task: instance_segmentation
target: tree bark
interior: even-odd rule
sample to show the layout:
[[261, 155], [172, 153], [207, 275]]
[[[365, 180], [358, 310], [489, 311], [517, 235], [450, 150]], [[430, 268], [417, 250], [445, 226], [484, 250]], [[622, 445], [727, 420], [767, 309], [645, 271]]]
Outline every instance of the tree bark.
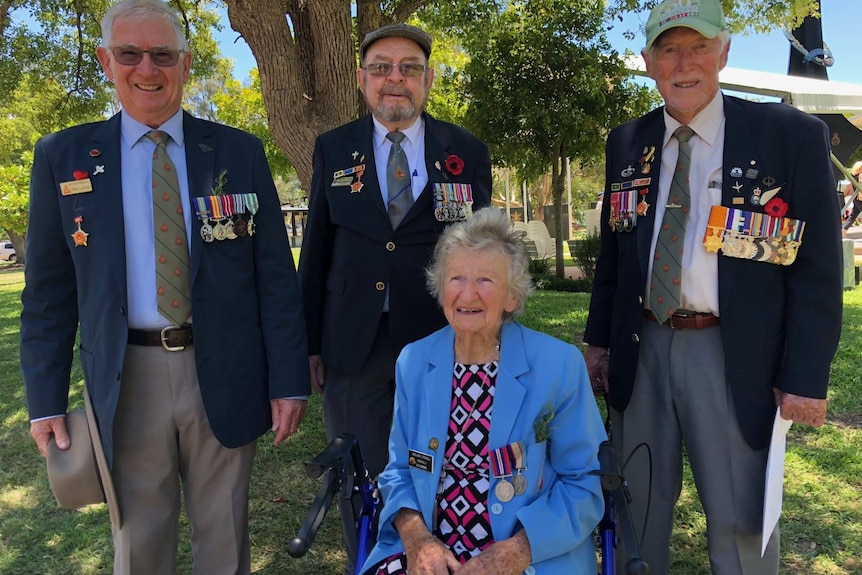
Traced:
[[552, 191], [554, 215], [554, 224], [556, 267], [556, 277], [561, 279], [565, 277], [564, 271], [563, 248], [563, 241], [562, 196], [564, 187], [562, 166], [565, 159], [565, 155], [562, 144], [562, 138], [559, 136], [554, 145], [554, 152], [555, 156], [552, 163]]

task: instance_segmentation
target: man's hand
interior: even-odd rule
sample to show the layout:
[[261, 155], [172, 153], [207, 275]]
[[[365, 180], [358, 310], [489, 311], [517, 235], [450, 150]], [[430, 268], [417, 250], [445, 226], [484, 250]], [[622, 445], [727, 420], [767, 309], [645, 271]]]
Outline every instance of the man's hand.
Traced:
[[590, 345], [588, 346], [584, 356], [592, 388], [595, 395], [599, 396], [607, 394], [608, 390], [609, 352], [608, 348]]
[[309, 358], [309, 363], [311, 378], [311, 386], [314, 391], [323, 395], [324, 383], [325, 369], [320, 355], [311, 355]]
[[30, 432], [31, 437], [35, 442], [39, 450], [43, 457], [47, 457], [47, 449], [50, 438], [53, 436], [59, 449], [64, 450], [70, 448], [70, 439], [66, 426], [65, 415], [37, 421], [31, 423]]
[[774, 387], [773, 389], [777, 405], [780, 407], [781, 417], [787, 420], [791, 420], [796, 423], [819, 427], [824, 424], [828, 402], [824, 399], [810, 398], [783, 392]]
[[273, 445], [276, 446], [289, 436], [296, 432], [304, 417], [307, 406], [307, 401], [302, 399], [285, 399], [278, 399], [270, 400], [272, 413], [272, 431], [276, 433]]

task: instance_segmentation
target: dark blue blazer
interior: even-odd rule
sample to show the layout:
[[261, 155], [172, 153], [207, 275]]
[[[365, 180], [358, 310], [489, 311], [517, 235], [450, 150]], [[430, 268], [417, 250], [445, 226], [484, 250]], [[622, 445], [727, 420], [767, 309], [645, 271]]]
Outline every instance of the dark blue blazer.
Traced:
[[[720, 326], [725, 355], [725, 375], [730, 385], [739, 422], [746, 440], [756, 450], [768, 445], [775, 405], [772, 387], [804, 397], [826, 398], [831, 361], [837, 348], [842, 318], [842, 261], [839, 224], [834, 193], [835, 184], [830, 164], [828, 130], [823, 122], [783, 104], [764, 104], [723, 96], [726, 121], [722, 176], [722, 206], [762, 212], [764, 207], [752, 205], [748, 200], [754, 180], [730, 175], [735, 166], [744, 172], [753, 165], [758, 171], [757, 183], [769, 175], [782, 187], [779, 196], [790, 206], [786, 216], [806, 221], [802, 244], [794, 264], [785, 266], [718, 255]], [[655, 211], [650, 209], [631, 232], [614, 232], [609, 228], [610, 182], [620, 182], [620, 172], [630, 165], [636, 166], [646, 147], [655, 145], [656, 153], [646, 202], [654, 207], [658, 192], [662, 145], [665, 129], [662, 108], [612, 130], [607, 142], [606, 188], [601, 219], [601, 255], [598, 261], [585, 338], [589, 344], [610, 348], [609, 403], [620, 412], [626, 410], [635, 382], [646, 278]], [[743, 185], [744, 205], [733, 203], [736, 182]]]
[[[405, 345], [429, 334], [445, 325], [446, 321], [435, 299], [427, 293], [424, 272], [438, 237], [447, 224], [436, 220], [433, 213], [432, 188], [434, 183], [467, 183], [472, 185], [474, 211], [490, 204], [491, 192], [490, 154], [486, 145], [463, 128], [436, 120], [425, 114], [425, 161], [429, 178], [428, 183], [396, 230], [392, 230], [378, 180], [373, 148], [373, 122], [371, 114], [319, 136], [315, 144], [308, 226], [303, 241], [299, 272], [311, 355], [322, 355], [324, 364], [346, 374], [357, 374], [368, 356], [380, 319], [387, 287], [390, 287], [389, 324], [395, 358]], [[362, 189], [354, 194], [348, 186], [332, 186], [335, 172], [365, 163]], [[463, 172], [456, 176], [446, 170], [445, 161], [452, 154], [464, 160]]]
[[[80, 326], [80, 358], [108, 460], [112, 462], [114, 417], [120, 391], [128, 329], [126, 269], [120, 159], [120, 114], [106, 121], [78, 126], [44, 137], [36, 144], [31, 178], [29, 228], [27, 237], [26, 284], [22, 297], [20, 352], [30, 418], [37, 418], [66, 413], [71, 365], [76, 333]], [[201, 222], [192, 217], [190, 268], [195, 359], [203, 402], [214, 434], [227, 448], [245, 445], [271, 428], [270, 399], [310, 393], [306, 339], [295, 271], [276, 192], [260, 140], [249, 134], [184, 114], [183, 124], [190, 197], [211, 195], [216, 176], [227, 169], [227, 193], [256, 193], [260, 204], [254, 236], [204, 243], [199, 234]], [[72, 180], [75, 169], [89, 173], [93, 192], [62, 196], [59, 183]], [[75, 216], [83, 216], [82, 228], [89, 233], [87, 246], [75, 247], [71, 235], [76, 229]], [[104, 166], [104, 173], [95, 174], [96, 165]]]

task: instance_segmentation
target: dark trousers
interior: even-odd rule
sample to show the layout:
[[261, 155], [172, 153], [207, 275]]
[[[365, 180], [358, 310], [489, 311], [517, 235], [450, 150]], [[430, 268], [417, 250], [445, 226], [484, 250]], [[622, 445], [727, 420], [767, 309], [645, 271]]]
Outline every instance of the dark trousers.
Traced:
[[[368, 358], [359, 373], [355, 375], [347, 375], [327, 367], [325, 374], [323, 412], [327, 436], [330, 441], [344, 433], [350, 433], [357, 437], [363, 458], [372, 479], [381, 473], [388, 460], [388, 440], [393, 411], [395, 380], [395, 360], [389, 330], [387, 314], [383, 314]], [[342, 501], [340, 507], [345, 543], [348, 559], [344, 572], [348, 575], [352, 575], [357, 552], [357, 536], [353, 510]], [[353, 505], [359, 506], [358, 498], [354, 498]]]

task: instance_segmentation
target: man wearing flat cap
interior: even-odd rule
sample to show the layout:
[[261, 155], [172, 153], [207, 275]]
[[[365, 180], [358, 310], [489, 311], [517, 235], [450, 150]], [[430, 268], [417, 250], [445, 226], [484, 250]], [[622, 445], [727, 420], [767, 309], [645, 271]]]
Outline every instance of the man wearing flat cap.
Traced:
[[824, 423], [829, 372], [840, 334], [842, 306], [840, 232], [835, 210], [827, 128], [821, 121], [780, 103], [754, 103], [721, 94], [718, 73], [725, 67], [731, 42], [718, 0], [664, 0], [653, 9], [646, 24], [646, 46], [642, 52], [648, 75], [655, 81], [666, 105], [611, 131], [606, 148], [606, 190], [602, 213], [601, 247], [585, 336], [587, 362], [595, 392], [608, 394], [613, 439], [626, 466], [636, 533], [642, 533], [641, 554], [656, 575], [670, 572], [669, 546], [674, 508], [682, 485], [682, 448], [684, 444], [707, 519], [708, 552], [713, 573], [725, 575], [775, 575], [779, 568], [778, 528], [763, 535], [762, 515], [768, 448], [777, 408], [784, 419], [816, 427]]
[[[315, 143], [308, 226], [303, 242], [299, 272], [308, 333], [312, 387], [323, 394], [325, 423], [329, 440], [347, 432], [357, 436], [371, 477], [381, 472], [387, 461], [387, 443], [393, 408], [395, 360], [404, 346], [446, 325], [442, 311], [426, 290], [424, 270], [439, 235], [447, 225], [490, 203], [491, 186], [490, 155], [486, 145], [462, 128], [435, 119], [423, 111], [435, 74], [429, 63], [433, 39], [421, 29], [403, 24], [390, 24], [368, 34], [361, 43], [357, 79], [371, 114], [321, 135]], [[342, 509], [351, 573], [356, 551], [351, 511]]]

